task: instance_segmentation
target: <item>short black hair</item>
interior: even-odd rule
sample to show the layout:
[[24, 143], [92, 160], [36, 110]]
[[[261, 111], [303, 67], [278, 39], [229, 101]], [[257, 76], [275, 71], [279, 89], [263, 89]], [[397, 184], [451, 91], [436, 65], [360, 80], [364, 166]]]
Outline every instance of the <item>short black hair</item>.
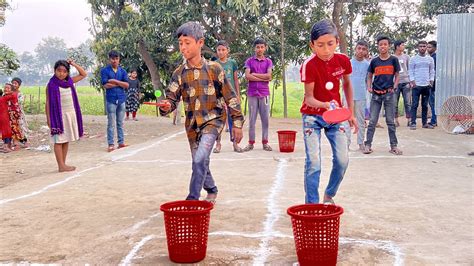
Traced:
[[384, 35], [379, 35], [381, 36], [378, 36], [376, 40], [377, 44], [379, 44], [379, 42], [383, 40], [387, 40], [389, 44], [391, 44], [391, 40], [388, 36]]
[[262, 37], [258, 37], [254, 40], [253, 45], [254, 47], [259, 44], [262, 44], [267, 45], [267, 43]]
[[70, 69], [70, 64], [65, 60], [59, 60], [55, 62], [54, 67], [54, 71], [61, 66], [65, 67], [68, 73], [68, 77], [69, 77]]
[[315, 41], [316, 40], [323, 35], [330, 34], [339, 39], [339, 37], [336, 25], [330, 20], [329, 19], [325, 19], [317, 22], [312, 26], [311, 31], [311, 42]]
[[224, 40], [219, 40], [216, 45], [216, 49], [218, 46], [223, 46], [227, 48], [229, 48], [229, 47], [228, 43]]
[[177, 29], [176, 33], [176, 37], [179, 38], [182, 36], [192, 37], [193, 38], [197, 41], [204, 38], [204, 32], [202, 26], [198, 23], [200, 22], [191, 21], [183, 24]]
[[394, 43], [394, 49], [397, 49], [400, 45], [405, 43], [405, 41], [403, 40], [396, 40]]
[[358, 42], [357, 40], [356, 47], [360, 45], [361, 46], [366, 46], [364, 47], [369, 48], [369, 45], [367, 41], [363, 40], [359, 40]]
[[427, 43], [431, 45], [435, 48], [437, 48], [437, 41], [433, 40], [431, 41], [430, 41]]
[[419, 41], [417, 45], [423, 44], [427, 45], [428, 43], [424, 40], [420, 40], [422, 41]]
[[119, 57], [120, 59], [120, 54], [119, 52], [115, 50], [111, 50], [108, 54], [108, 58], [115, 58]]
[[20, 78], [16, 77], [14, 78], [13, 78], [11, 82], [13, 83], [15, 80], [20, 86], [22, 84], [22, 80]]
[[[10, 83], [5, 83], [5, 86], [9, 86], [11, 91], [12, 89], [13, 91], [14, 86]], [[3, 94], [3, 91], [2, 92]]]

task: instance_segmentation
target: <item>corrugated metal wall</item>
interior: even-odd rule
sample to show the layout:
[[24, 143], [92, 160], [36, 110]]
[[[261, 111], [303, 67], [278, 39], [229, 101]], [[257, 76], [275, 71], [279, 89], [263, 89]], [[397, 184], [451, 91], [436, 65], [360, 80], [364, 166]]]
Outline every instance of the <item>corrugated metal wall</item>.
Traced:
[[470, 13], [464, 14], [447, 14], [438, 16], [437, 43], [437, 58], [436, 81], [436, 111], [440, 114], [441, 107], [445, 100], [451, 96], [458, 95], [474, 96], [474, 14]]

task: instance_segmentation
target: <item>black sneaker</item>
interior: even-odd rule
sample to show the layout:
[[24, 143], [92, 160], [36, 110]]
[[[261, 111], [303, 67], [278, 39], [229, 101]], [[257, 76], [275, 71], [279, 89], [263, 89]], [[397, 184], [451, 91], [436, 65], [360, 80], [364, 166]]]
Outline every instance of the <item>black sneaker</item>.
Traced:
[[433, 129], [435, 128], [430, 124], [426, 124], [422, 126], [422, 128]]
[[437, 123], [427, 123], [430, 125], [434, 127], [437, 127], [438, 126]]

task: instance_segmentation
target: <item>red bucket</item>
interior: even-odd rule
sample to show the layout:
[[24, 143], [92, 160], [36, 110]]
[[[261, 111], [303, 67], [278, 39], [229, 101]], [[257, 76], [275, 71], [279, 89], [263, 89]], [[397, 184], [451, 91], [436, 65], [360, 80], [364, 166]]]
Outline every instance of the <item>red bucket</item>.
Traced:
[[296, 250], [298, 259], [300, 265], [336, 265], [337, 261], [339, 236], [339, 230], [340, 216], [343, 212], [343, 208], [335, 205], [311, 204], [305, 204], [289, 207], [287, 212], [291, 217]]
[[281, 131], [277, 131], [278, 135], [279, 145], [280, 152], [292, 152], [294, 151], [296, 135], [297, 131], [285, 130], [279, 130]]
[[208, 231], [210, 219], [210, 212], [213, 208], [213, 204], [206, 201], [189, 200], [187, 201], [177, 201], [165, 203], [160, 206], [160, 210], [164, 212], [164, 218], [166, 233], [169, 256], [170, 260], [177, 263], [192, 263], [201, 261], [205, 258], [207, 249]]

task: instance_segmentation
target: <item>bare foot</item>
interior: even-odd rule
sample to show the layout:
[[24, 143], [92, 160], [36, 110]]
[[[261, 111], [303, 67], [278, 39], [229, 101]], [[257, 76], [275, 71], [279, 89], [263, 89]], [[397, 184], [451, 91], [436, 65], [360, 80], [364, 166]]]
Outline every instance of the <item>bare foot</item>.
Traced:
[[75, 166], [71, 166], [65, 165], [64, 167], [60, 167], [58, 168], [58, 172], [62, 172], [73, 171], [77, 168]]

